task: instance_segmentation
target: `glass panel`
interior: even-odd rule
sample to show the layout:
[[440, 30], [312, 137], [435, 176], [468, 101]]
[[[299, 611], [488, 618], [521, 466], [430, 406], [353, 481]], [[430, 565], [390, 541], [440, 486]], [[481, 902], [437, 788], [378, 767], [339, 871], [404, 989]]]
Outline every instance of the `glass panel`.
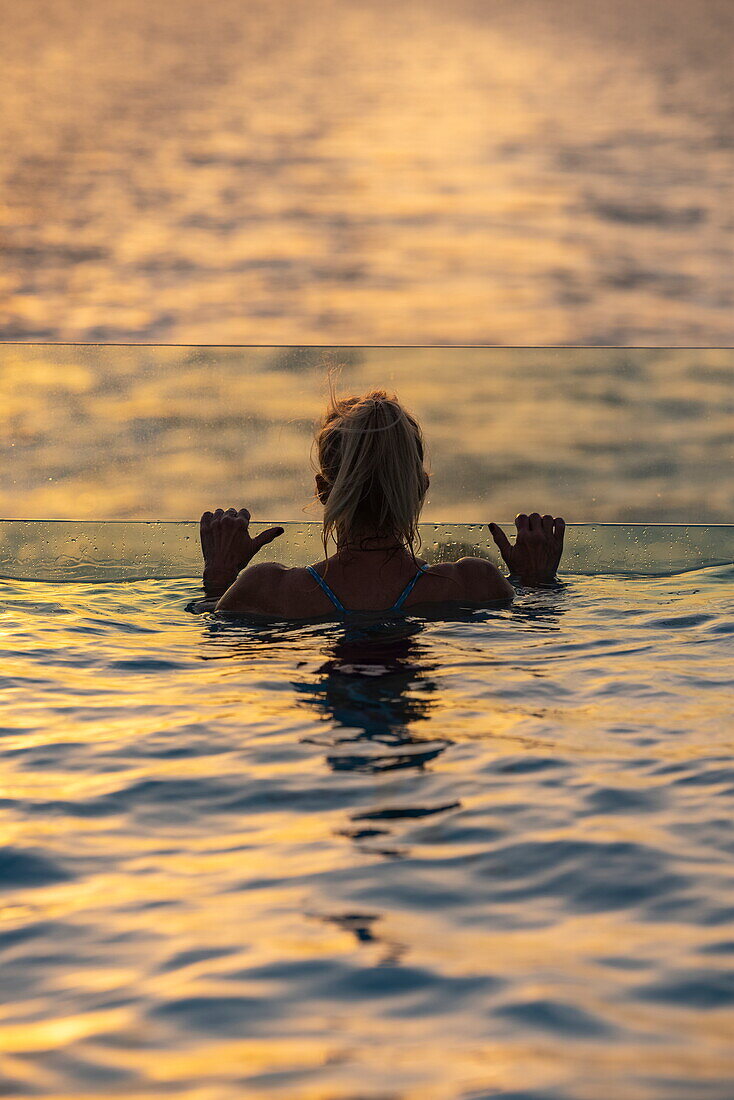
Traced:
[[[0, 573], [2, 577], [56, 581], [93, 581], [150, 578], [197, 577], [202, 567], [197, 522], [136, 522], [0, 521]], [[666, 575], [711, 565], [728, 564], [734, 557], [734, 526], [581, 524], [569, 526], [561, 573], [574, 574], [610, 574]], [[429, 562], [452, 560], [465, 555], [481, 556], [501, 564], [485, 524], [421, 524], [422, 554]], [[277, 560], [289, 566], [311, 563], [323, 558], [319, 523], [284, 523], [285, 533], [256, 560]], [[272, 523], [252, 524], [253, 535]]]
[[535, 510], [563, 515], [569, 522], [730, 523], [734, 496], [734, 350], [574, 348], [334, 348], [95, 346], [0, 344], [0, 450], [4, 474], [0, 488], [0, 517], [28, 519], [194, 520], [206, 509], [248, 506], [254, 518], [296, 522], [319, 519], [319, 508], [311, 507], [313, 474], [308, 460], [314, 425], [326, 406], [325, 367], [342, 363], [341, 393], [382, 386], [393, 389], [424, 424], [433, 479], [423, 518], [436, 523], [488, 522]]

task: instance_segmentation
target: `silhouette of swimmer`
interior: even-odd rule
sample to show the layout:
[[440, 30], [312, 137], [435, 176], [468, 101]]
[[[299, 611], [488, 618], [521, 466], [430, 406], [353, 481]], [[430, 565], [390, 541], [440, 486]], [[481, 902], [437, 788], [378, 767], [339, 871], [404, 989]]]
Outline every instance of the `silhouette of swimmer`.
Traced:
[[[396, 398], [379, 389], [360, 397], [337, 398], [331, 377], [331, 401], [315, 440], [318, 456], [315, 496], [324, 508], [322, 531], [325, 559], [309, 567], [288, 568], [276, 562], [250, 564], [256, 553], [283, 533], [283, 528], [273, 527], [252, 538], [249, 533], [250, 512], [245, 508], [203, 513], [200, 528], [204, 565], [203, 584], [209, 598], [191, 610], [213, 609], [290, 620], [349, 615], [356, 611], [395, 612], [457, 602], [479, 604], [512, 600], [515, 588], [492, 563], [476, 556], [431, 565], [416, 556], [418, 519], [431, 481], [424, 467], [424, 445], [420, 425]], [[558, 516], [522, 513], [516, 517], [517, 536], [514, 546], [494, 522], [488, 526], [511, 575], [526, 586], [552, 584], [562, 555], [565, 522]], [[328, 554], [329, 539], [336, 541], [336, 552]]]

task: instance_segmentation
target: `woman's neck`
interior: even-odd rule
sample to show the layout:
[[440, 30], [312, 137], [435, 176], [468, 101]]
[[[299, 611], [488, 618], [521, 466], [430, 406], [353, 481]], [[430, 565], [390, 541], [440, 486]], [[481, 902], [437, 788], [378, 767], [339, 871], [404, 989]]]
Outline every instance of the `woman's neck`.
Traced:
[[347, 537], [337, 537], [336, 555], [350, 556], [364, 553], [405, 551], [405, 547], [393, 537], [375, 535], [368, 532], [353, 533]]

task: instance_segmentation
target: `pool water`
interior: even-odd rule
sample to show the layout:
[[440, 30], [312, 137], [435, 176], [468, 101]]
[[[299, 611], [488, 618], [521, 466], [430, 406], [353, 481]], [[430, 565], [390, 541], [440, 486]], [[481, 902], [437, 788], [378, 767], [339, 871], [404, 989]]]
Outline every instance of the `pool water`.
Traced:
[[198, 582], [177, 580], [95, 584], [0, 582], [3, 768], [0, 939], [2, 1095], [58, 1097], [286, 1098], [293, 1100], [728, 1100], [734, 1095], [734, 764], [732, 760], [734, 566], [658, 578], [568, 577], [563, 588], [522, 593], [513, 607], [360, 623], [265, 624], [186, 610]]

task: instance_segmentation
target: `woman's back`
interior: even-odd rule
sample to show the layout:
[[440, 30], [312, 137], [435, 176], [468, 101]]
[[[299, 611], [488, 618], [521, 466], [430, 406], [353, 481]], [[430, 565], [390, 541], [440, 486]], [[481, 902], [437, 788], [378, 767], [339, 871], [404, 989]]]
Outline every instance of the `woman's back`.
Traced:
[[244, 570], [215, 607], [220, 611], [258, 614], [290, 619], [341, 616], [356, 612], [401, 613], [413, 607], [442, 603], [495, 601], [512, 598], [513, 588], [492, 564], [481, 559], [467, 558], [430, 566], [420, 558], [415, 560], [406, 553], [391, 560], [376, 561], [374, 553], [366, 552], [345, 562], [338, 554], [313, 566], [289, 569], [278, 563], [261, 563]]
[[[359, 610], [355, 608], [347, 608], [321, 574], [314, 566], [309, 566], [305, 569], [314, 579], [335, 608], [338, 613], [347, 614], [351, 611]], [[428, 567], [420, 564], [415, 572], [393, 603], [386, 610], [390, 612], [396, 612], [401, 611], [420, 577], [426, 572]]]

